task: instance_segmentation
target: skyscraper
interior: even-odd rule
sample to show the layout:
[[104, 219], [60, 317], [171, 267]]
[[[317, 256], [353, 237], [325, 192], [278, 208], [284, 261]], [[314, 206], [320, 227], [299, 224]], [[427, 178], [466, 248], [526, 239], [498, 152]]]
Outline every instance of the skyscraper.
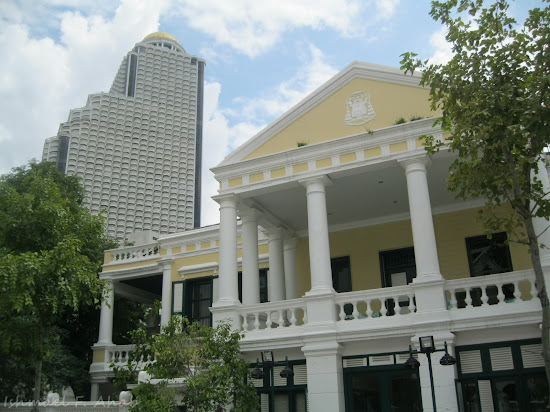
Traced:
[[61, 124], [57, 135], [45, 140], [43, 159], [57, 162], [59, 169], [65, 173], [80, 176], [86, 192], [85, 203], [94, 214], [105, 211], [108, 234], [121, 238], [135, 231], [151, 230], [160, 233], [171, 233], [200, 226], [200, 205], [204, 64], [204, 60], [188, 54], [174, 37], [167, 33], [157, 32], [147, 36], [124, 57], [109, 92], [89, 95], [85, 107], [71, 110], [67, 122]]

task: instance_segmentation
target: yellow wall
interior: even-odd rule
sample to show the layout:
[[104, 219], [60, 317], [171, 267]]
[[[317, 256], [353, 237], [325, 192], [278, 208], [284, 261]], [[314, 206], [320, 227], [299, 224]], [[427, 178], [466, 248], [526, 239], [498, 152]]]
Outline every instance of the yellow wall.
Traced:
[[[330, 233], [329, 239], [331, 251], [331, 257], [350, 256], [353, 290], [361, 290], [378, 288], [382, 287], [382, 279], [380, 269], [379, 252], [413, 246], [413, 242], [410, 221], [406, 220], [384, 224]], [[445, 279], [451, 280], [470, 276], [466, 249], [465, 238], [484, 234], [481, 224], [476, 221], [478, 209], [470, 209], [465, 211], [453, 212], [434, 216], [434, 223], [440, 268]], [[298, 296], [302, 296], [311, 288], [308, 238], [299, 238], [297, 249]], [[511, 242], [510, 247], [513, 269], [518, 270], [529, 269], [531, 266], [528, 248]]]
[[[246, 157], [246, 159], [255, 158], [296, 148], [298, 141], [307, 141], [312, 144], [383, 128], [393, 125], [398, 118], [403, 117], [408, 121], [412, 116], [431, 117], [438, 114], [431, 112], [428, 100], [428, 90], [416, 87], [356, 78], [331, 95], [324, 101], [302, 116]], [[359, 90], [370, 95], [371, 103], [376, 114], [376, 118], [360, 126], [349, 126], [344, 123], [347, 108], [346, 101], [351, 95]]]
[[93, 363], [104, 363], [105, 359], [105, 350], [94, 350], [93, 353]]

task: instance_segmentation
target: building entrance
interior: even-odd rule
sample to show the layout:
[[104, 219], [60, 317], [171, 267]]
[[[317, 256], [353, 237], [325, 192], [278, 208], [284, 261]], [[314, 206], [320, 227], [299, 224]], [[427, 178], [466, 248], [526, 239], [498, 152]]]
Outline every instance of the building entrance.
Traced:
[[422, 412], [422, 407], [419, 375], [414, 371], [408, 371], [401, 368], [370, 368], [355, 368], [346, 370], [345, 377], [346, 411], [351, 412]]

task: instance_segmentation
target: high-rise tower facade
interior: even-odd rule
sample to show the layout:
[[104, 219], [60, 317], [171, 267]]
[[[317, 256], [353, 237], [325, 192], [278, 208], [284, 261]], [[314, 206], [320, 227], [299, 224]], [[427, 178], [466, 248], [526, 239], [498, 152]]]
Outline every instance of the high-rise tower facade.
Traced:
[[148, 35], [124, 57], [109, 92], [89, 95], [86, 106], [70, 111], [68, 122], [61, 124], [57, 135], [46, 140], [42, 159], [57, 162], [59, 169], [65, 173], [80, 176], [86, 192], [85, 202], [93, 214], [105, 211], [108, 234], [120, 238], [136, 231], [151, 230], [160, 233], [171, 233], [200, 226], [200, 207], [204, 60], [188, 54], [173, 36], [160, 32]]

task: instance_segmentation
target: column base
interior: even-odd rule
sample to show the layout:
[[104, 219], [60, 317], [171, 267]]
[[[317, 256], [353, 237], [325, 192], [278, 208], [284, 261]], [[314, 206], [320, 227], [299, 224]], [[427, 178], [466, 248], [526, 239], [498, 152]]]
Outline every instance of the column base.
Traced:
[[241, 317], [238, 312], [238, 308], [242, 305], [238, 301], [232, 303], [228, 301], [217, 301], [210, 309], [212, 316], [212, 322], [214, 327], [220, 322], [228, 322], [233, 330], [241, 330], [242, 321]]

